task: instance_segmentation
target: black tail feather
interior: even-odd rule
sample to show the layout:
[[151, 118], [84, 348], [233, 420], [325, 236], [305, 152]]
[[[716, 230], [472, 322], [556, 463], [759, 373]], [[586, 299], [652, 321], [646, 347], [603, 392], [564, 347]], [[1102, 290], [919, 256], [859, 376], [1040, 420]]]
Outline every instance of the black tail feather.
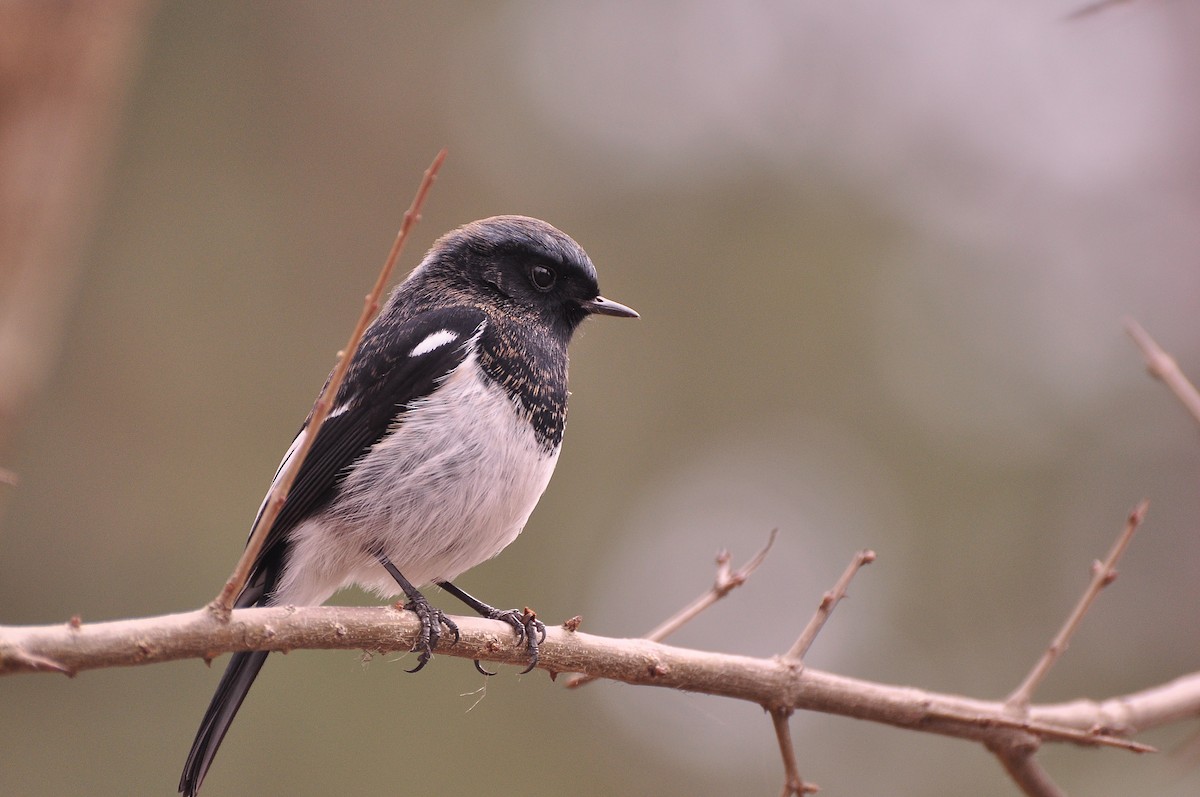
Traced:
[[[206, 774], [228, 729], [268, 655], [269, 651], [249, 651], [234, 653], [221, 678], [197, 732], [183, 770], [177, 790], [186, 797], [196, 797]], [[274, 567], [258, 567], [234, 603], [235, 609], [270, 604], [268, 596], [273, 586], [278, 569]]]
[[195, 797], [223, 739], [245, 697], [268, 655], [268, 651], [249, 651], [234, 654], [221, 679], [197, 733], [186, 762], [178, 788], [185, 797]]

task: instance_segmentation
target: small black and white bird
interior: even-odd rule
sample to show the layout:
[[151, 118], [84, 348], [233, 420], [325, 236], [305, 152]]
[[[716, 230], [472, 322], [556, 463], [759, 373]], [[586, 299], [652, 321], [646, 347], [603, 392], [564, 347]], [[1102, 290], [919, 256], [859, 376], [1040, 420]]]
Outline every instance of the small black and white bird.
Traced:
[[[579, 324], [591, 314], [637, 317], [636, 311], [600, 296], [595, 269], [585, 251], [570, 237], [543, 221], [523, 216], [499, 216], [470, 223], [440, 238], [413, 272], [394, 291], [366, 334], [237, 601], [236, 607], [321, 604], [341, 588], [357, 584], [388, 599], [402, 593], [423, 624], [416, 671], [427, 662], [443, 627], [457, 636], [453, 622], [429, 603], [417, 588], [436, 583], [483, 616], [508, 622], [528, 649], [533, 667], [545, 629], [538, 620], [514, 610], [498, 611], [454, 586], [450, 580], [499, 553], [518, 536], [551, 478], [559, 454], [566, 419], [568, 343]], [[235, 653], [203, 718], [181, 776], [178, 790], [188, 797], [196, 795], [223, 738], [268, 654], [264, 651]], [[307, 421], [284, 458], [281, 470], [309, 432]]]

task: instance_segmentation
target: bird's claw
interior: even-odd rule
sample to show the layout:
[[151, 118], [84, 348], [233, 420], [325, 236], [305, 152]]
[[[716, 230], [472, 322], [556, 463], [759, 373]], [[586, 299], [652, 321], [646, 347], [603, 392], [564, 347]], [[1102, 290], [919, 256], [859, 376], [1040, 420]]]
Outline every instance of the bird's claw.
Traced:
[[417, 665], [406, 672], [417, 673], [428, 663], [441, 637], [441, 627], [443, 626], [454, 635], [454, 644], [461, 640], [461, 636], [458, 627], [450, 617], [440, 610], [434, 607], [421, 595], [404, 604], [405, 609], [415, 613], [421, 623], [421, 630], [410, 651], [419, 653]]
[[[529, 657], [529, 664], [520, 674], [527, 674], [535, 668], [539, 659], [539, 647], [546, 637], [546, 628], [543, 622], [538, 619], [535, 612], [526, 607], [522, 612], [515, 609], [503, 610], [493, 610], [486, 615], [487, 619], [499, 620], [508, 623], [513, 629], [519, 643], [524, 641]], [[497, 674], [482, 667], [478, 659], [473, 664], [481, 674], [488, 676]]]

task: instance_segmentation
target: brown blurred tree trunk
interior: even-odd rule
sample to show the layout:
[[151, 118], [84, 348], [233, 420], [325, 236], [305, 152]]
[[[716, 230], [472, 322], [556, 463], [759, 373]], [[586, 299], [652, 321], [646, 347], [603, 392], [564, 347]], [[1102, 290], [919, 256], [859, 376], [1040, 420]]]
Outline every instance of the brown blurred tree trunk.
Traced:
[[9, 439], [17, 416], [38, 390], [54, 360], [78, 265], [80, 248], [95, 209], [100, 181], [111, 151], [120, 111], [151, 8], [150, 0], [10, 0], [0, 4], [0, 452]]

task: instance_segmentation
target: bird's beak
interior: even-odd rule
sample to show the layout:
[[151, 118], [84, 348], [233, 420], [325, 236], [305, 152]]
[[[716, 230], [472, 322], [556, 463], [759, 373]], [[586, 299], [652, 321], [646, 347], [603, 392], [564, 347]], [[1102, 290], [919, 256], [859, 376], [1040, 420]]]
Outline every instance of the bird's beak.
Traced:
[[622, 304], [607, 299], [601, 296], [598, 296], [589, 301], [582, 302], [581, 307], [587, 312], [591, 314], [599, 314], [612, 316], [638, 318], [639, 314], [631, 308]]

